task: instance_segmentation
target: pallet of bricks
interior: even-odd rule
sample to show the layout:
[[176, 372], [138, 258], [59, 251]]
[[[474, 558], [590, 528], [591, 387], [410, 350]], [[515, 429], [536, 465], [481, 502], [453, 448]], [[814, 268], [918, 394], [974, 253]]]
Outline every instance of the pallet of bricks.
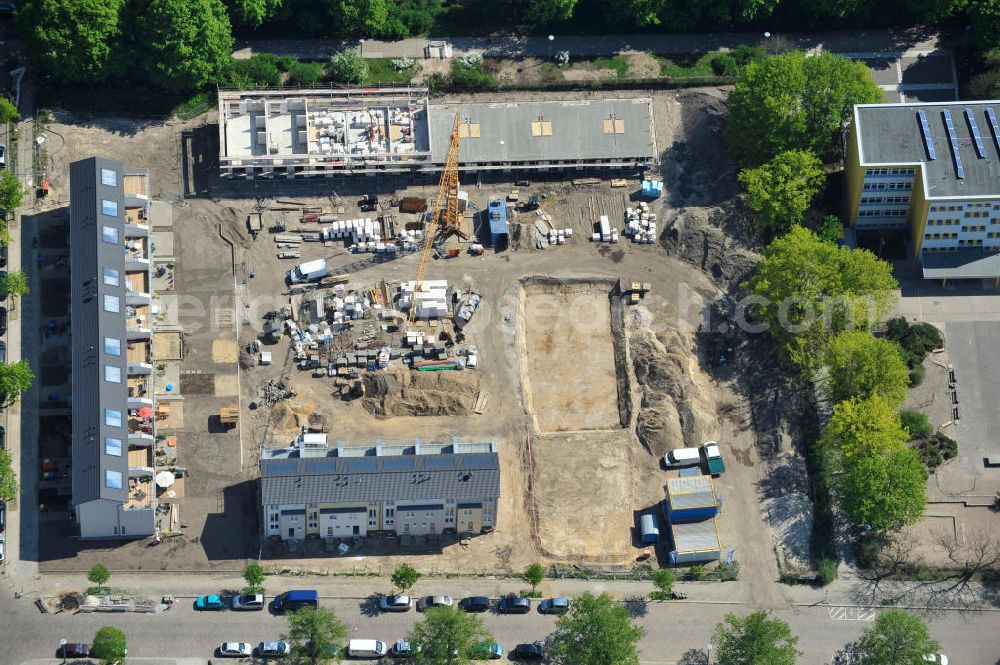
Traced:
[[636, 207], [624, 209], [624, 234], [637, 244], [650, 244], [655, 242], [657, 230], [656, 213], [649, 213], [649, 205], [645, 202], [640, 202]]

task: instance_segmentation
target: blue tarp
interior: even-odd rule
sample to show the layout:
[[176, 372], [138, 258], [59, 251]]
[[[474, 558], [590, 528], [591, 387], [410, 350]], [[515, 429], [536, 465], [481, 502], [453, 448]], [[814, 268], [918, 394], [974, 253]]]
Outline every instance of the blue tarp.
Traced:
[[659, 198], [662, 194], [663, 188], [663, 184], [662, 180], [648, 179], [644, 179], [642, 182], [642, 196], [646, 198]]

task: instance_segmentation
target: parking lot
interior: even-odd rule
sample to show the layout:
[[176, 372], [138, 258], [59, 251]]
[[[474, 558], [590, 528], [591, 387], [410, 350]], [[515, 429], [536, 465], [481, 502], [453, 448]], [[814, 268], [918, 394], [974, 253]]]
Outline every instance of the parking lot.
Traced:
[[900, 103], [954, 101], [958, 99], [958, 82], [953, 57], [950, 51], [943, 50], [923, 51], [856, 53], [843, 53], [847, 57], [864, 62], [883, 91], [885, 103]]

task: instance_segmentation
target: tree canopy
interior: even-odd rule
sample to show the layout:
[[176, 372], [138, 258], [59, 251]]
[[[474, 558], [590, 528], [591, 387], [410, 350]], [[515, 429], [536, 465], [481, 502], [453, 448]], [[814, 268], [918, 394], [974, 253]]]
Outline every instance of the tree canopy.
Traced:
[[96, 586], [103, 587], [110, 577], [110, 573], [104, 564], [98, 563], [93, 565], [88, 573], [87, 579]]
[[246, 565], [243, 572], [243, 577], [246, 584], [245, 593], [262, 593], [265, 579], [265, 574], [263, 568], [259, 562], [253, 561]]
[[492, 642], [494, 638], [484, 627], [482, 619], [479, 615], [467, 613], [455, 606], [429, 608], [426, 612], [424, 619], [412, 627], [407, 637], [408, 641], [421, 647], [419, 653], [415, 653], [412, 660], [417, 665], [464, 665], [469, 662], [477, 647], [483, 643]]
[[756, 213], [757, 227], [775, 234], [787, 233], [793, 225], [802, 223], [805, 213], [825, 182], [825, 176], [820, 159], [810, 152], [801, 150], [789, 150], [778, 154], [773, 159], [757, 167], [744, 169], [737, 176], [747, 193], [747, 203]]
[[268, 19], [272, 17], [282, 7], [284, 0], [226, 0], [226, 5], [230, 16], [234, 22], [243, 24], [249, 27], [259, 27]]
[[369, 76], [369, 68], [367, 63], [355, 49], [349, 48], [336, 53], [330, 60], [329, 72], [332, 80], [339, 83], [351, 84], [363, 82]]
[[118, 662], [124, 660], [127, 650], [127, 640], [124, 632], [115, 627], [107, 626], [99, 629], [96, 633], [91, 646], [91, 657], [96, 658], [104, 665]]
[[332, 654], [338, 654], [349, 634], [347, 627], [340, 621], [333, 611], [325, 608], [304, 608], [287, 615], [288, 629], [282, 638], [290, 644], [293, 657], [310, 661], [314, 664], [336, 659]]
[[0, 448], [0, 501], [12, 501], [18, 496], [18, 488], [17, 475], [13, 466], [10, 452], [5, 448]]
[[854, 104], [880, 102], [883, 94], [864, 64], [827, 51], [808, 57], [802, 52], [796, 51], [750, 62], [744, 67], [729, 97], [729, 142], [734, 155], [744, 164], [753, 166], [767, 162], [780, 153], [790, 150], [805, 150], [821, 156], [827, 155], [844, 123], [848, 120]]
[[396, 568], [391, 575], [391, 579], [393, 586], [403, 592], [413, 587], [422, 576], [415, 568], [406, 563], [401, 563]]
[[10, 297], [18, 297], [29, 294], [30, 290], [28, 284], [27, 277], [23, 271], [15, 270], [0, 274], [0, 299], [4, 299]]
[[800, 653], [797, 648], [798, 637], [793, 636], [787, 623], [771, 617], [767, 612], [760, 610], [745, 616], [726, 614], [723, 622], [717, 625], [714, 632], [718, 662], [722, 665], [794, 665]]
[[26, 360], [22, 360], [15, 363], [0, 364], [0, 404], [10, 404], [16, 401], [20, 395], [30, 387], [35, 377]]
[[19, 119], [20, 117], [19, 113], [11, 100], [10, 100], [5, 97], [0, 97], [0, 123], [6, 123], [13, 122]]
[[888, 609], [882, 611], [876, 619], [874, 625], [864, 630], [858, 642], [859, 665], [912, 665], [922, 663], [922, 655], [938, 652], [939, 644], [931, 638], [929, 630], [920, 618], [903, 610]]
[[9, 170], [4, 170], [0, 176], [0, 207], [9, 212], [12, 212], [22, 204], [25, 190], [18, 176]]
[[881, 395], [898, 408], [906, 398], [909, 377], [905, 360], [898, 345], [888, 340], [874, 337], [867, 331], [844, 331], [832, 337], [829, 341], [826, 354], [826, 363], [829, 373], [828, 397], [834, 403], [854, 397], [866, 398], [872, 395]]
[[862, 329], [872, 326], [891, 311], [896, 299], [894, 291], [898, 286], [890, 265], [867, 250], [842, 247], [822, 240], [811, 232], [796, 225], [788, 234], [778, 237], [765, 248], [758, 270], [748, 284], [757, 302], [756, 313], [793, 362], [806, 371], [814, 370], [821, 361], [830, 335], [849, 328]]
[[126, 0], [29, 0], [19, 3], [17, 18], [23, 43], [46, 74], [60, 81], [84, 83], [102, 81], [107, 77], [115, 46], [121, 34], [120, 19]]
[[550, 636], [550, 646], [547, 651], [550, 662], [560, 665], [639, 665], [638, 643], [645, 634], [645, 630], [634, 624], [626, 607], [616, 602], [606, 593], [596, 596], [588, 592], [574, 599], [569, 612], [556, 618], [556, 631]]
[[521, 576], [524, 581], [531, 585], [532, 595], [536, 592], [537, 586], [543, 581], [545, 572], [544, 568], [540, 563], [533, 563], [528, 565], [522, 573]]

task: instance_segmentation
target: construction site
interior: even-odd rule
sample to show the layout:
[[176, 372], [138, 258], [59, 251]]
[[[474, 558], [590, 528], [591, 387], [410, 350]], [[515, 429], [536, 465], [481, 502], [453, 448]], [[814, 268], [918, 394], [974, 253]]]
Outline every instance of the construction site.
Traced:
[[[667, 480], [679, 472], [662, 466], [666, 452], [716, 439], [729, 466], [712, 490], [726, 501], [717, 518], [717, 542], [705, 561], [725, 559], [727, 549], [774, 569], [773, 537], [760, 506], [756, 486], [765, 473], [734, 362], [720, 366], [717, 349], [698, 329], [699, 316], [752, 259], [725, 249], [708, 222], [718, 190], [691, 180], [704, 166], [697, 158], [718, 127], [692, 124], [692, 117], [721, 118], [714, 93], [601, 100], [589, 94], [526, 95], [522, 103], [576, 109], [610, 106], [643, 109], [646, 137], [670, 148], [626, 169], [553, 172], [475, 170], [467, 160], [479, 159], [467, 109], [491, 107], [489, 98], [372, 105], [374, 122], [411, 126], [412, 152], [395, 152], [392, 130], [373, 136], [403, 161], [428, 148], [440, 165], [426, 174], [232, 180], [216, 157], [227, 154], [233, 99], [220, 92], [220, 115], [184, 124], [133, 128], [142, 139], [165, 148], [181, 136], [180, 160], [149, 164], [156, 197], [174, 202], [174, 287], [178, 298], [196, 297], [201, 308], [177, 306], [185, 353], [180, 372], [185, 421], [165, 434], [176, 437], [178, 461], [189, 471], [179, 519], [186, 528], [166, 537], [167, 547], [142, 552], [148, 567], [223, 568], [258, 551], [278, 569], [385, 572], [414, 555], [425, 555], [427, 571], [512, 571], [534, 561], [622, 570], [645, 558], [668, 564], [673, 547], [665, 508]], [[495, 523], [444, 519], [403, 535], [369, 528], [356, 538], [304, 524], [311, 536], [266, 538], [269, 508], [256, 497], [261, 461], [306, 434], [319, 435], [313, 455], [337, 457], [345, 442], [361, 442], [373, 451], [401, 445], [439, 450], [455, 441], [490, 441], [499, 465]], [[87, 150], [125, 151], [130, 142], [101, 127], [73, 126], [79, 139], [51, 157], [52, 167]], [[308, 134], [301, 153], [313, 160], [312, 127], [328, 112], [334, 130], [341, 110], [320, 110], [311, 100], [303, 109]], [[265, 103], [263, 146], [269, 145], [286, 101]], [[430, 146], [421, 143], [420, 114], [442, 108], [448, 122], [430, 121]], [[638, 119], [611, 118], [608, 140], [638, 128]], [[640, 518], [653, 515], [663, 536], [652, 544], [640, 530]], [[127, 561], [137, 542], [100, 555]], [[553, 120], [552, 137], [542, 125], [537, 138], [558, 139], [560, 124]], [[71, 565], [88, 565], [88, 551], [81, 551]], [[51, 179], [56, 200], [61, 182]]]

